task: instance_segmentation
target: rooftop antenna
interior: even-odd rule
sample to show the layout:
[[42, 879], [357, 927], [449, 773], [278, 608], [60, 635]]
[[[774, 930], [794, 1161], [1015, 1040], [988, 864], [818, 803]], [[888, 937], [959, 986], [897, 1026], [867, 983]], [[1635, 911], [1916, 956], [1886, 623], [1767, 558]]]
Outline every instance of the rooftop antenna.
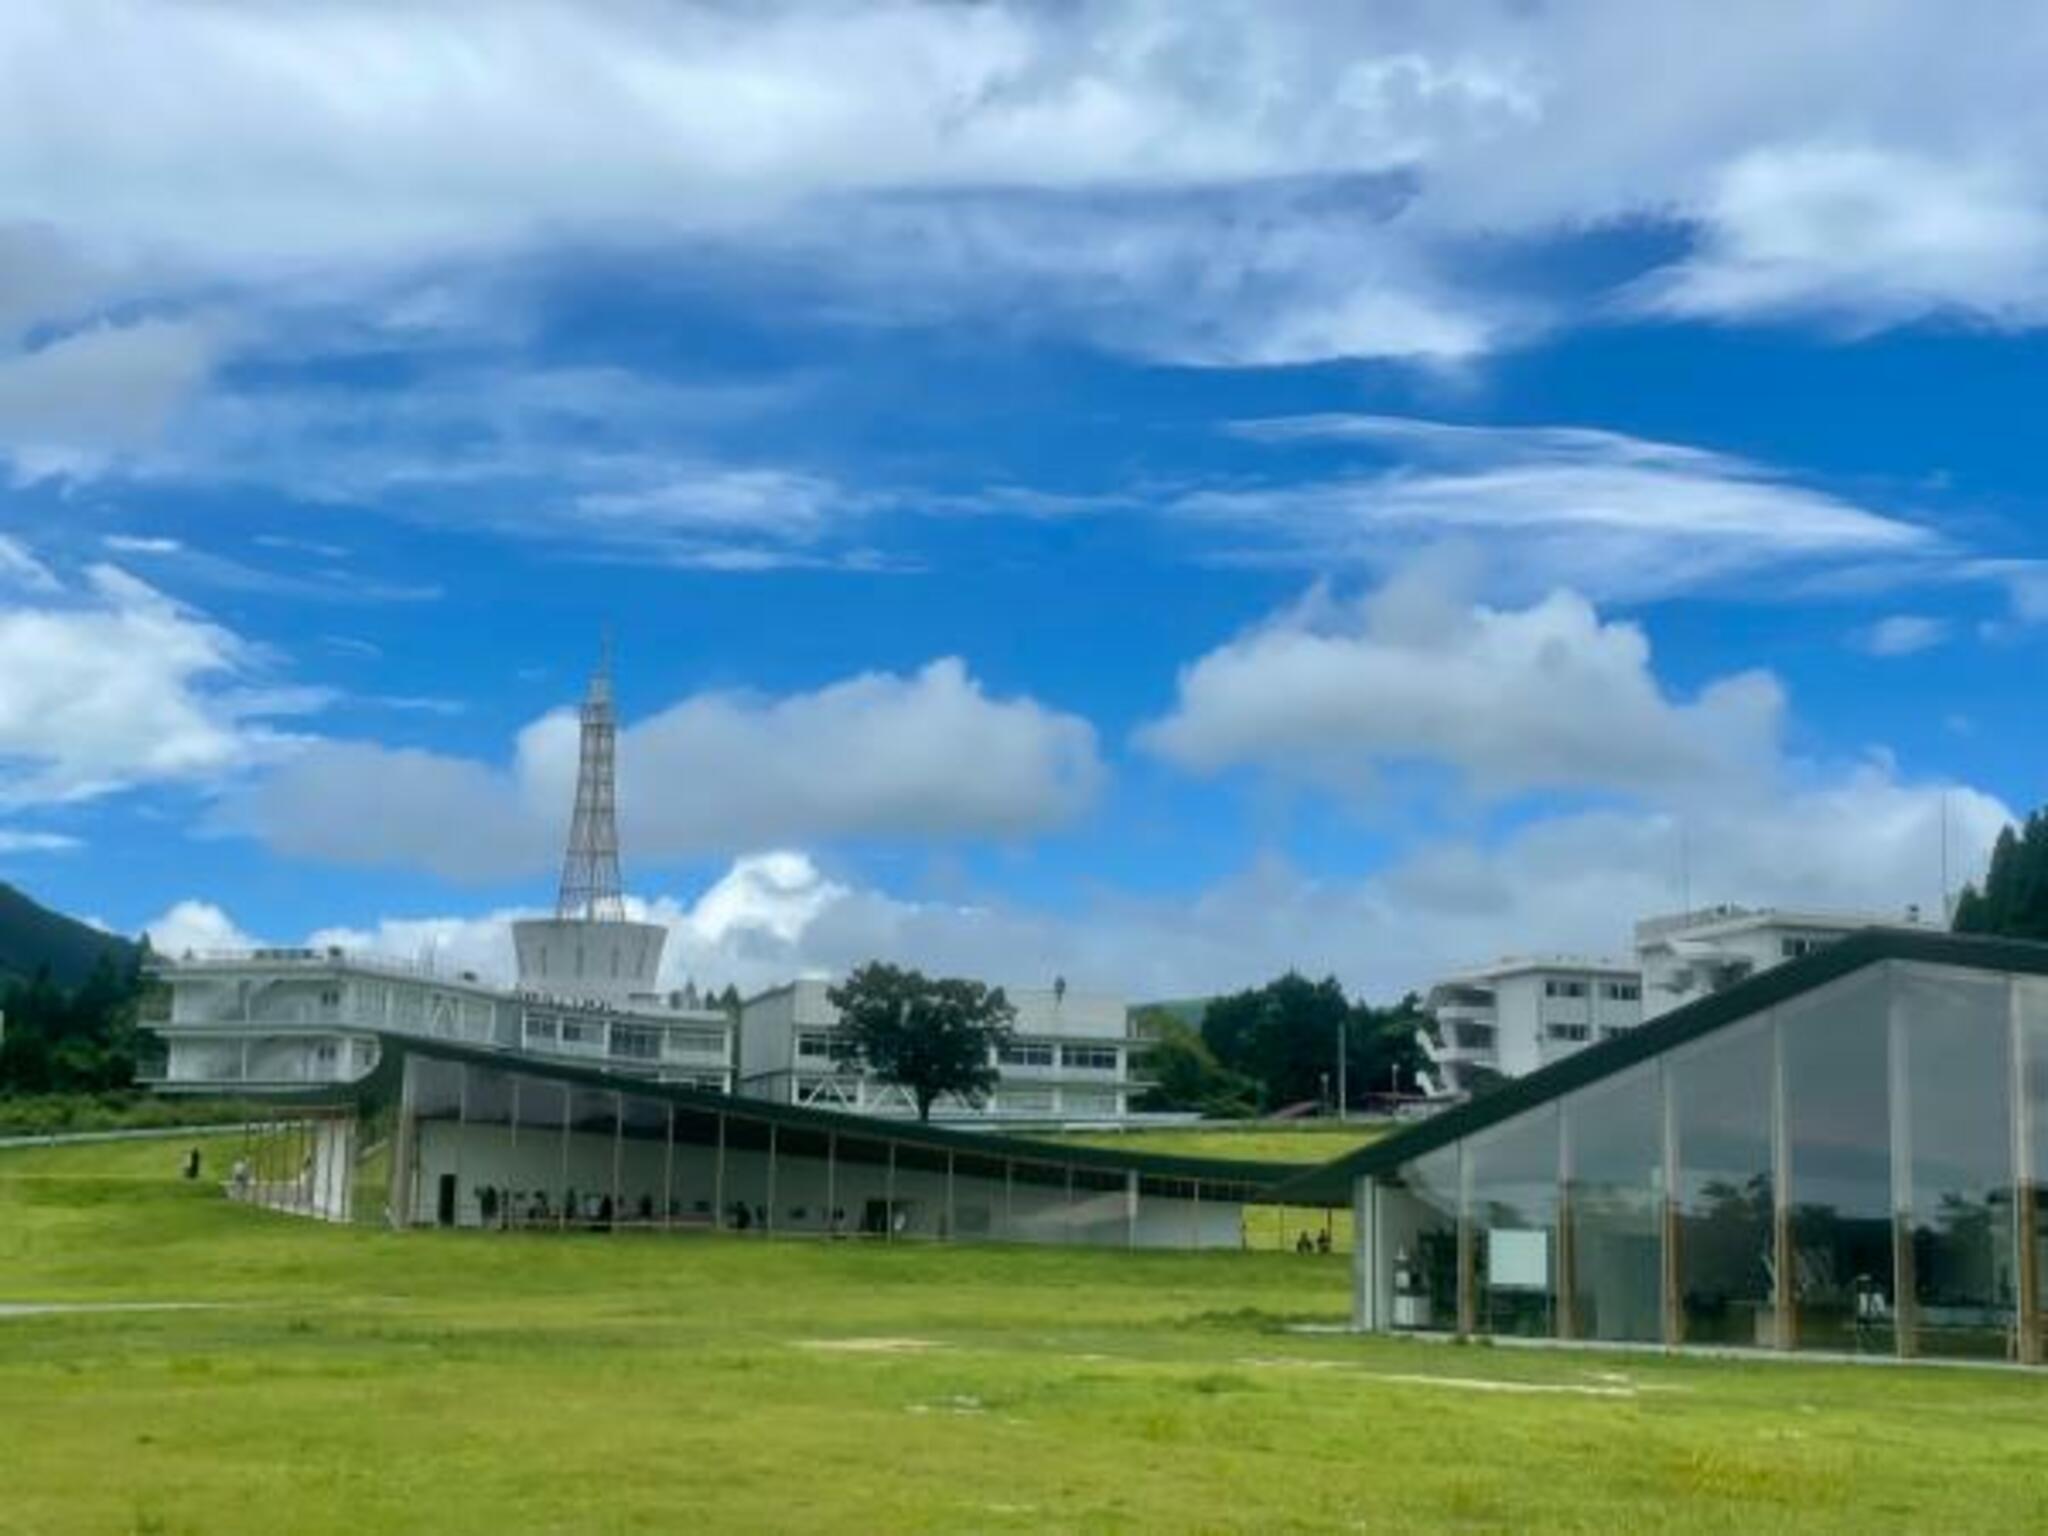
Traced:
[[1949, 793], [1945, 786], [1940, 797], [1940, 855], [1941, 909], [1945, 926], [1951, 924], [1954, 916], [1950, 894], [1951, 883], [1949, 837]]
[[611, 638], [608, 626], [603, 637], [600, 659], [580, 711], [580, 757], [574, 809], [555, 914], [559, 920], [620, 922], [625, 920], [616, 828], [616, 720], [613, 695]]
[[1680, 846], [1681, 912], [1690, 913], [1692, 909], [1690, 871], [1689, 834], [1689, 824], [1681, 817], [1679, 824]]

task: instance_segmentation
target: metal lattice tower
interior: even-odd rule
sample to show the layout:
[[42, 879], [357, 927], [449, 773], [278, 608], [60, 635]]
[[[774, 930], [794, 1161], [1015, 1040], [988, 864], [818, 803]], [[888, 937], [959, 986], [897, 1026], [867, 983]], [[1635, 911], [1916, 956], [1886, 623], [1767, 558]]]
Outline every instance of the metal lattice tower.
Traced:
[[625, 921], [618, 847], [615, 770], [616, 722], [612, 690], [610, 648], [608, 639], [580, 712], [580, 761], [573, 816], [558, 896], [557, 917], [562, 920]]

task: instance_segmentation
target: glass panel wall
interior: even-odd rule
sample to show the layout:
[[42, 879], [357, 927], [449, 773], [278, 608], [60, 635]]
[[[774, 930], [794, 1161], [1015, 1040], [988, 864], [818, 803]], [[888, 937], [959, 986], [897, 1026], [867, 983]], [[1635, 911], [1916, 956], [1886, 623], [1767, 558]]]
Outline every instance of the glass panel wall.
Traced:
[[2048, 1309], [2048, 1202], [2040, 1193], [2048, 1183], [2048, 980], [2023, 976], [2015, 980], [2022, 1063], [2022, 1090], [2017, 1105], [2021, 1121], [2022, 1179], [2018, 1194], [2022, 1248], [2019, 1267], [2022, 1292], [2031, 1292], [2031, 1303], [2023, 1315], [2021, 1358], [2031, 1363], [2041, 1363], [2046, 1352], [2039, 1319]]
[[1556, 1216], [1558, 1203], [1560, 1113], [1551, 1103], [1470, 1140], [1464, 1159], [1467, 1219], [1471, 1225], [1476, 1332], [1541, 1337], [1555, 1333], [1557, 1268]]
[[2011, 1171], [2012, 1166], [2010, 990], [2006, 978], [1959, 971], [1895, 967], [1895, 1084], [1904, 1102], [1898, 1158], [1904, 1267], [1901, 1290], [1913, 1303], [1901, 1316], [1914, 1327], [1908, 1346], [1924, 1354], [2001, 1358], [2011, 1353], [2016, 1316], [2017, 1282]]
[[1845, 979], [1778, 1009], [1785, 1102], [1796, 1345], [1819, 1350], [1892, 1352], [1897, 1309], [1894, 1267], [1890, 1073], [1888, 1054], [1891, 966], [1881, 966]]
[[1654, 1063], [1569, 1097], [1564, 1103], [1568, 1202], [1566, 1285], [1570, 1336], [1591, 1339], [1653, 1341], [1661, 1338], [1660, 1290], [1663, 1195], [1663, 1111], [1659, 1069]]
[[1671, 1101], [1676, 1157], [1674, 1274], [1684, 1343], [1767, 1347], [1775, 1342], [1774, 1173], [1772, 1122], [1773, 1047], [1770, 1021], [1766, 1018], [1728, 1029], [1666, 1058], [1665, 1082]]
[[1384, 1181], [1377, 1194], [1377, 1250], [1387, 1281], [1385, 1325], [1396, 1330], [1453, 1331], [1458, 1323], [1458, 1244], [1460, 1144], [1453, 1144], [1404, 1165], [1395, 1178]]

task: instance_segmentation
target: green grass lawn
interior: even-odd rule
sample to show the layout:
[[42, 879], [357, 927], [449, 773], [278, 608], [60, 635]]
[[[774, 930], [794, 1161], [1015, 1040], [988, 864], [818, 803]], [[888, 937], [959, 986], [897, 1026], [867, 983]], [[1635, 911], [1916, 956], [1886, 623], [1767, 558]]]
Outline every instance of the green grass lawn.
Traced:
[[1265, 1253], [1186, 1254], [644, 1237], [395, 1234], [329, 1227], [240, 1207], [176, 1178], [175, 1144], [0, 1153], [0, 1303], [210, 1302], [217, 1309], [0, 1317], [0, 1532], [319, 1532], [1126, 1531], [2039, 1531], [2048, 1520], [2048, 1378], [2012, 1372], [1850, 1367], [1453, 1346], [1290, 1332], [1289, 1323], [1341, 1321], [1347, 1288], [1344, 1262]]

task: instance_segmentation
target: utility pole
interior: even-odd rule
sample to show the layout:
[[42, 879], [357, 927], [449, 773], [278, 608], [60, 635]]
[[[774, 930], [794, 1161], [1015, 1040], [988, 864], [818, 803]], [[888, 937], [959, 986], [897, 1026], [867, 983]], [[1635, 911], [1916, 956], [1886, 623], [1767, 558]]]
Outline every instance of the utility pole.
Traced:
[[1347, 1031], [1348, 1018], [1340, 1014], [1337, 1023], [1338, 1051], [1337, 1071], [1338, 1092], [1337, 1117], [1340, 1123], [1346, 1118], [1348, 1099]]

